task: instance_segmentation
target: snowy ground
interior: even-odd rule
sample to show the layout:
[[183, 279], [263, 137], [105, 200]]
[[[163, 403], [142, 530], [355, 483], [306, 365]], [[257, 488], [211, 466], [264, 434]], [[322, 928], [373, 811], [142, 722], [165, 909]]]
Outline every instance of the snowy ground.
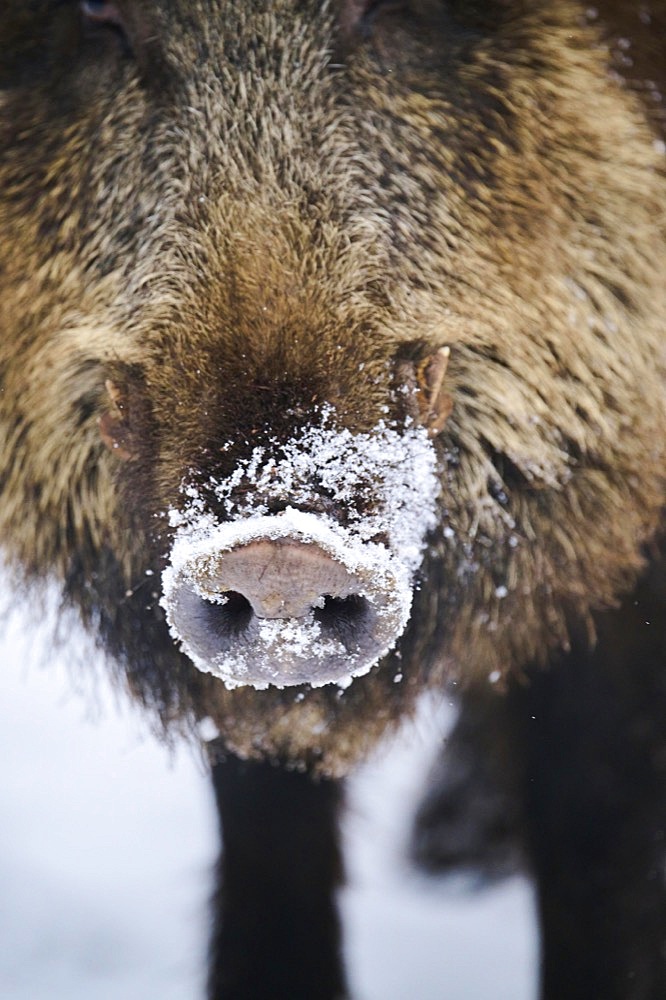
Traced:
[[[0, 996], [9, 1000], [194, 1000], [202, 996], [207, 900], [216, 848], [216, 822], [203, 765], [192, 751], [182, 746], [172, 755], [153, 739], [142, 722], [101, 683], [81, 696], [67, 671], [63, 654], [54, 654], [47, 670], [43, 660], [50, 647], [48, 631], [36, 631], [34, 607], [6, 623], [0, 635], [0, 960]], [[409, 808], [416, 799], [422, 771], [446, 722], [429, 707], [421, 718], [354, 778], [345, 830], [348, 883], [341, 900], [350, 977], [357, 1000], [472, 1000], [534, 1000], [536, 957], [532, 894], [527, 883], [517, 879], [483, 894], [464, 895], [449, 884], [426, 880], [410, 872], [401, 857]], [[73, 643], [82, 649], [82, 639], [75, 633]]]

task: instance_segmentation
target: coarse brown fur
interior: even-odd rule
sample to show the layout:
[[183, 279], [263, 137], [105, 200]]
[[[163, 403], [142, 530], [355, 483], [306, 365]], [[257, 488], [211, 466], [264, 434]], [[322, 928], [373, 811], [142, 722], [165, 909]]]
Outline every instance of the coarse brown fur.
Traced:
[[[424, 0], [410, 16], [397, 7], [378, 14], [368, 39], [335, 18], [351, 4], [325, 5], [316, 0], [168, 0], [126, 3], [135, 53], [128, 57], [113, 34], [83, 40], [75, 4], [35, 3], [29, 19], [20, 0], [11, 0], [0, 26], [0, 134], [0, 536], [10, 565], [27, 581], [54, 576], [125, 668], [133, 691], [170, 723], [211, 715], [227, 745], [242, 756], [269, 755], [343, 774], [428, 685], [509, 673], [567, 643], [569, 625], [618, 600], [643, 565], [644, 545], [658, 530], [664, 500], [666, 255], [664, 156], [640, 93], [611, 72], [603, 24], [587, 23], [582, 5], [568, 0], [440, 6]], [[399, 359], [421, 359], [443, 344], [451, 348], [446, 384], [454, 407], [437, 443], [442, 467], [441, 526], [431, 539], [409, 628], [395, 652], [347, 690], [230, 690], [196, 671], [170, 640], [157, 599], [170, 531], [165, 517], [187, 476], [223, 475], [268, 432], [284, 441], [330, 402], [341, 426], [367, 431], [388, 413], [398, 416], [395, 371]], [[108, 378], [124, 392], [134, 460], [124, 463], [103, 446], [97, 422], [109, 409]]]

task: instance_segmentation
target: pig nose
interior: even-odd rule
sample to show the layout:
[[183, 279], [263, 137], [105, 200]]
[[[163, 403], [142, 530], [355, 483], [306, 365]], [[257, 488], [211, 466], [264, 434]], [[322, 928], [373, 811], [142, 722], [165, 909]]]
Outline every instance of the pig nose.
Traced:
[[[358, 608], [364, 601], [357, 593], [360, 584], [350, 572], [315, 545], [282, 540], [259, 540], [227, 552], [206, 584], [214, 602], [217, 596], [228, 599], [212, 606], [222, 609], [231, 604], [227, 612], [219, 616], [221, 628], [241, 625], [244, 618], [254, 615], [261, 619], [303, 619], [313, 613], [316, 619], [327, 623], [329, 630], [334, 628], [334, 618], [330, 613], [332, 608], [337, 608], [339, 621], [346, 617], [359, 619], [359, 614], [345, 615], [345, 609]], [[350, 597], [356, 597], [356, 602], [346, 603]]]
[[394, 644], [408, 617], [398, 598], [391, 573], [366, 572], [351, 559], [337, 558], [314, 541], [303, 541], [290, 537], [254, 538], [225, 549], [214, 538], [191, 553], [178, 554], [164, 576], [164, 604], [172, 633], [196, 667], [219, 676], [228, 686], [251, 685], [262, 689], [270, 684], [281, 687], [298, 684], [346, 683], [349, 677], [365, 672]]

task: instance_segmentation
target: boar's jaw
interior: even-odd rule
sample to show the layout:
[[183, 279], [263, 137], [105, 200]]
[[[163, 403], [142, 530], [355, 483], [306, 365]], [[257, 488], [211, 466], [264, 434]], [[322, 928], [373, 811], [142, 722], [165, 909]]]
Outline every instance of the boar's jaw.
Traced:
[[352, 678], [367, 673], [375, 663], [393, 647], [407, 624], [411, 605], [411, 578], [405, 567], [381, 545], [355, 542], [346, 532], [318, 516], [288, 509], [280, 514], [217, 525], [192, 537], [180, 536], [173, 546], [170, 565], [164, 573], [164, 605], [172, 634], [197, 668], [220, 678], [229, 688], [247, 685], [260, 689], [308, 683], [315, 687], [331, 683], [346, 686]]

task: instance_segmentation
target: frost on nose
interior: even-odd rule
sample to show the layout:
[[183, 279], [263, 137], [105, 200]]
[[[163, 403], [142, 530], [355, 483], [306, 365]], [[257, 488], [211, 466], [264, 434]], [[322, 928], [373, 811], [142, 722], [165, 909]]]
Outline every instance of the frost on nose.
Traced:
[[172, 633], [197, 667], [220, 677], [228, 686], [249, 685], [261, 688], [271, 684], [279, 687], [307, 683], [317, 686], [329, 683], [343, 684], [366, 671], [393, 646], [407, 623], [411, 601], [411, 588], [402, 568], [391, 566], [382, 546], [359, 546], [331, 529], [317, 517], [289, 509], [281, 514], [212, 527], [194, 540], [180, 537], [173, 547], [171, 565], [164, 575], [164, 604]]
[[[225, 519], [219, 522], [196, 486], [183, 485], [184, 508], [168, 513], [176, 534], [168, 566], [163, 574], [163, 604], [173, 637], [195, 666], [220, 678], [228, 687], [335, 683], [342, 686], [371, 669], [395, 644], [409, 621], [413, 583], [425, 550], [427, 533], [436, 525], [437, 459], [428, 428], [411, 424], [399, 430], [379, 424], [370, 432], [354, 434], [336, 426], [333, 409], [323, 407], [319, 423], [300, 430], [290, 442], [257, 447], [223, 480], [210, 479], [206, 489]], [[322, 490], [335, 510], [344, 515], [344, 527], [336, 518], [287, 507], [274, 515], [269, 508], [292, 502], [316, 508]]]

